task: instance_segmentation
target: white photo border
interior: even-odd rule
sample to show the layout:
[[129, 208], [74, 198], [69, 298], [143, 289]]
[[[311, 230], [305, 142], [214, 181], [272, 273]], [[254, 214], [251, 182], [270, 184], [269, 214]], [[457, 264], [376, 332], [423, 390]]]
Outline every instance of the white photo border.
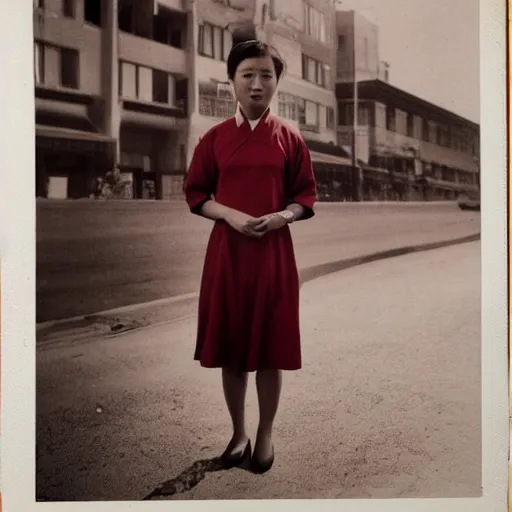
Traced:
[[0, 98], [0, 220], [2, 397], [1, 402], [1, 490], [6, 512], [57, 511], [74, 511], [218, 510], [265, 507], [269, 511], [289, 507], [293, 510], [315, 508], [353, 512], [372, 510], [399, 512], [424, 511], [504, 512], [507, 506], [509, 426], [508, 419], [507, 310], [507, 226], [506, 45], [507, 17], [506, 0], [480, 0], [481, 124], [482, 279], [483, 449], [483, 497], [466, 499], [328, 500], [282, 500], [231, 502], [133, 502], [35, 503], [35, 328], [35, 149], [33, 59], [33, 7], [30, 1], [4, 1], [0, 21]]

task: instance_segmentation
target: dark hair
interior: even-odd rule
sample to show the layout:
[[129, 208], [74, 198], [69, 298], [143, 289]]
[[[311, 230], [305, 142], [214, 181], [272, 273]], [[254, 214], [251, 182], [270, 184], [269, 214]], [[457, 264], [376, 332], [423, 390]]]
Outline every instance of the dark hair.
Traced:
[[234, 38], [234, 43], [227, 60], [228, 79], [233, 80], [237, 69], [241, 62], [247, 59], [270, 56], [272, 58], [278, 82], [281, 77], [285, 69], [285, 63], [276, 48], [256, 39], [242, 40]]

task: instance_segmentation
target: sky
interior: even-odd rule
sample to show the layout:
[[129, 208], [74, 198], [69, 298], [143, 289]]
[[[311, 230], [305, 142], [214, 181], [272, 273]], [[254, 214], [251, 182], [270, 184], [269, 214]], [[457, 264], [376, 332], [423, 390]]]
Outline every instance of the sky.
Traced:
[[390, 63], [390, 83], [395, 86], [478, 123], [480, 119], [479, 32], [479, 0], [341, 0], [340, 10], [356, 10], [379, 27], [379, 45], [380, 59]]

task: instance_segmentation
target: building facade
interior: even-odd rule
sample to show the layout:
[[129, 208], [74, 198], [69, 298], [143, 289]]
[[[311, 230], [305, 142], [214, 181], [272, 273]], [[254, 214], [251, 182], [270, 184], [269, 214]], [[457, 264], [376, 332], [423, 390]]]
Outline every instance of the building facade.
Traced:
[[198, 85], [197, 97], [198, 107], [191, 115], [189, 151], [192, 151], [199, 138], [207, 129], [234, 113], [236, 104], [227, 81], [226, 59], [232, 44], [232, 36], [238, 30], [242, 30], [256, 38], [275, 46], [286, 63], [286, 70], [271, 106], [272, 110], [289, 123], [299, 128], [310, 150], [320, 189], [332, 169], [340, 165], [347, 165], [346, 153], [337, 145], [335, 82], [335, 5], [333, 0], [297, 0], [293, 2], [278, 0], [243, 2], [203, 0], [197, 3], [196, 17], [198, 25], [198, 45], [195, 70], [195, 80]]
[[[479, 125], [393, 86], [389, 82], [390, 67], [379, 59], [378, 28], [359, 14], [351, 11], [337, 13], [337, 54], [336, 93], [338, 108], [338, 144], [350, 151], [352, 139], [355, 132], [357, 158], [363, 170], [363, 199], [454, 199], [460, 194], [479, 195]], [[354, 83], [358, 83], [357, 94], [357, 125], [353, 122], [354, 112]]]
[[181, 196], [184, 176], [197, 142], [206, 129], [234, 114], [236, 106], [227, 78], [226, 62], [236, 29], [250, 30], [255, 36], [276, 46], [288, 64], [286, 73], [272, 107], [275, 112], [300, 128], [311, 150], [315, 166], [320, 174], [327, 167], [347, 163], [344, 151], [336, 147], [337, 131], [335, 87], [336, 28], [334, 0], [298, 0], [292, 3], [276, 0], [34, 0], [34, 67], [36, 111], [36, 179], [38, 196], [52, 198], [76, 198], [96, 196], [99, 182], [109, 170], [118, 169], [123, 177], [123, 197], [169, 199]]
[[179, 0], [162, 2], [125, 0], [34, 0], [34, 10], [36, 125], [36, 175], [38, 196], [54, 198], [73, 198], [88, 197], [97, 193], [98, 181], [108, 170], [119, 168], [126, 183], [125, 196], [139, 198], [167, 197], [178, 191], [186, 161], [188, 90], [189, 86], [187, 52], [191, 18]]

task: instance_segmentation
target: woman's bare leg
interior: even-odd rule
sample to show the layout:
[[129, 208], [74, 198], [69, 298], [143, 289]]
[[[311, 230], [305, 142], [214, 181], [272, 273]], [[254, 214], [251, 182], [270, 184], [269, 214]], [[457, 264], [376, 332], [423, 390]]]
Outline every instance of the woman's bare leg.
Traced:
[[248, 440], [245, 424], [245, 401], [247, 386], [248, 374], [227, 368], [222, 368], [222, 378], [224, 394], [229, 413], [231, 417], [233, 428], [233, 436], [228, 446], [227, 451], [231, 452], [238, 451], [239, 448], [244, 448]]
[[273, 455], [272, 434], [272, 430], [279, 403], [282, 385], [282, 374], [281, 370], [267, 370], [265, 371], [258, 371], [256, 377], [256, 383], [258, 398], [260, 418], [254, 453], [256, 457], [262, 460], [268, 459]]

